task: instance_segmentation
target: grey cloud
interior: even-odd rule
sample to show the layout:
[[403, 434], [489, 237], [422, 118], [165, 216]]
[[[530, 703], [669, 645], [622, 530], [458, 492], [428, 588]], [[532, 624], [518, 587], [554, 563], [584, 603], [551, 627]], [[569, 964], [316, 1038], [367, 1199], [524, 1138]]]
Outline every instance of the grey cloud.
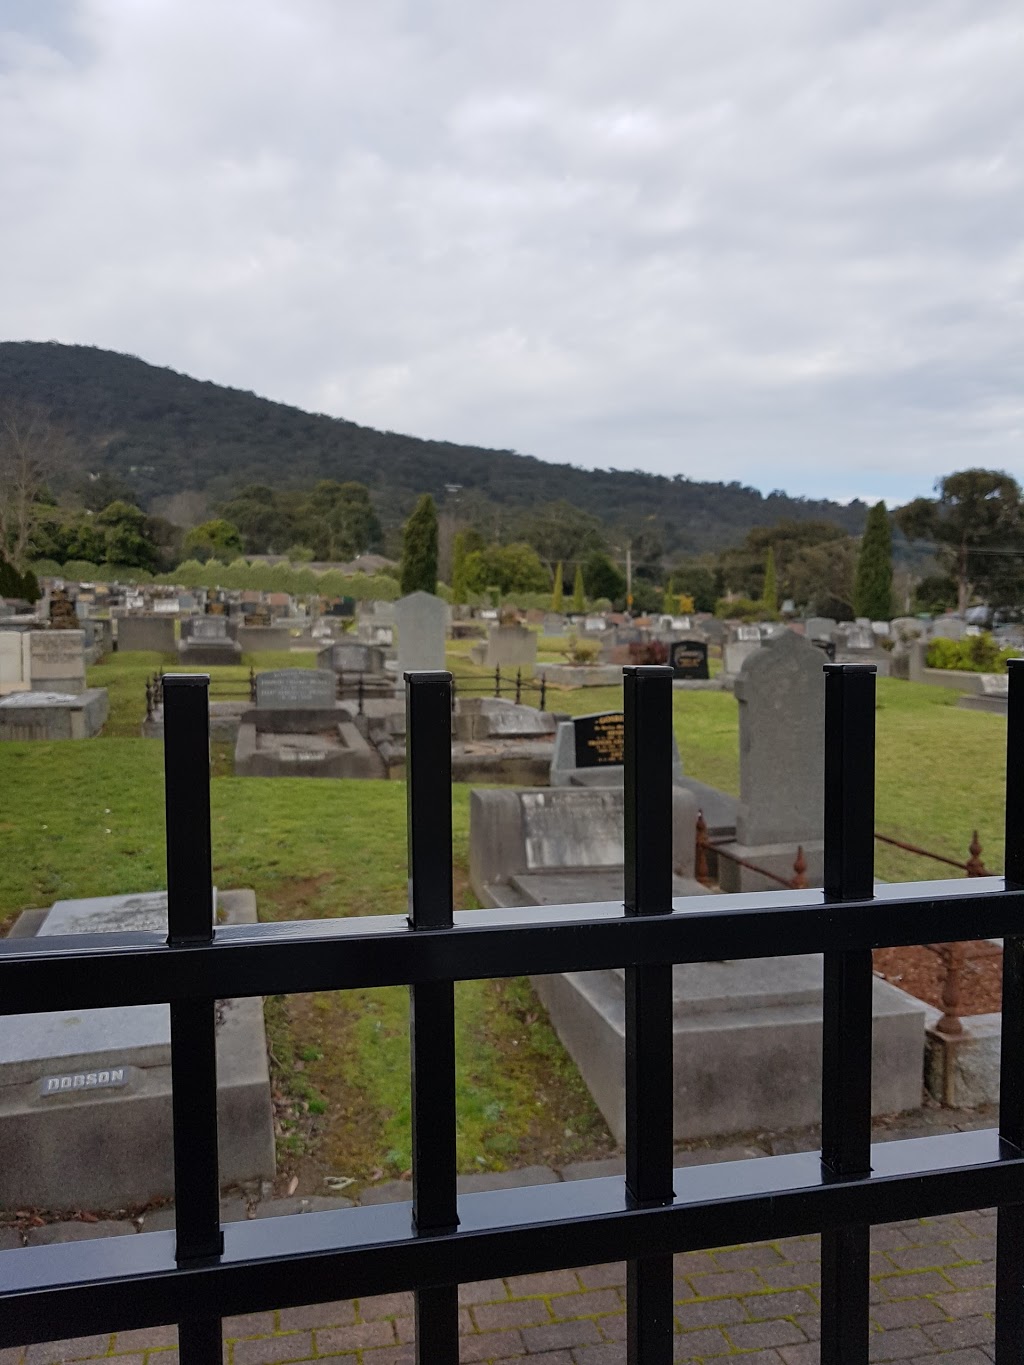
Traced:
[[791, 0], [784, 6], [724, 6], [709, 0], [522, 0], [510, 7], [465, 0], [233, 0], [229, 2], [92, 0], [52, 9], [19, 4], [0, 18], [0, 158], [14, 212], [0, 223], [5, 335], [92, 342], [375, 426], [526, 450], [546, 458], [740, 480], [800, 492], [911, 496], [947, 469], [988, 462], [1022, 474], [1023, 25], [1017, 0]]

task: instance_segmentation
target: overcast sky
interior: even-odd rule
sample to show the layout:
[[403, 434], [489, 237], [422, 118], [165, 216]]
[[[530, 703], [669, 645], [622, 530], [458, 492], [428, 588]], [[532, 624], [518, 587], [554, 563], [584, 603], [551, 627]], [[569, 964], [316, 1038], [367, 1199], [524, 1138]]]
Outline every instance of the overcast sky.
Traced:
[[1024, 473], [1024, 11], [1021, 0], [298, 0], [2, 0], [0, 17], [0, 336], [95, 344], [284, 401], [387, 429], [529, 452], [549, 460], [731, 480], [808, 495], [904, 498], [929, 491], [939, 474], [977, 464]]

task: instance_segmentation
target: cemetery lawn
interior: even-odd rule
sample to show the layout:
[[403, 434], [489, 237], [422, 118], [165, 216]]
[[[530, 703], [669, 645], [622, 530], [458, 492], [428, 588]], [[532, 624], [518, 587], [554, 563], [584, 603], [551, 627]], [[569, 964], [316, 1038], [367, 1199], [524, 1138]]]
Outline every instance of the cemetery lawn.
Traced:
[[[161, 656], [129, 655], [88, 670], [90, 682], [111, 689], [111, 724], [99, 742], [0, 744], [0, 932], [24, 909], [67, 898], [141, 891], [165, 885], [161, 744], [137, 738], [144, 709], [144, 683]], [[217, 761], [212, 786], [214, 877], [219, 887], [254, 887], [261, 917], [268, 920], [405, 912], [405, 784], [392, 782], [233, 779], [228, 762]], [[407, 995], [402, 989], [274, 998], [265, 1007], [273, 1059], [282, 1179], [298, 1175], [302, 1192], [322, 1193], [324, 1176], [354, 1177], [359, 1183], [402, 1174], [409, 1166]], [[459, 1161], [463, 1171], [571, 1161], [601, 1155], [613, 1146], [605, 1125], [525, 980], [460, 984], [458, 994]], [[942, 689], [882, 679], [878, 685], [877, 830], [960, 859], [977, 827], [989, 870], [1001, 870], [1006, 723], [998, 716], [956, 709], [954, 695]], [[730, 792], [738, 789], [736, 702], [728, 693], [675, 692], [675, 729], [687, 772]], [[473, 905], [468, 886], [468, 786], [453, 791], [456, 904]], [[621, 707], [621, 688], [551, 691], [549, 708], [577, 715]], [[879, 846], [878, 875], [895, 881], [947, 875], [939, 865]], [[258, 655], [256, 668], [309, 665], [313, 654]], [[456, 654], [450, 661], [460, 675], [476, 670]], [[241, 668], [216, 672], [248, 677], [247, 660]]]

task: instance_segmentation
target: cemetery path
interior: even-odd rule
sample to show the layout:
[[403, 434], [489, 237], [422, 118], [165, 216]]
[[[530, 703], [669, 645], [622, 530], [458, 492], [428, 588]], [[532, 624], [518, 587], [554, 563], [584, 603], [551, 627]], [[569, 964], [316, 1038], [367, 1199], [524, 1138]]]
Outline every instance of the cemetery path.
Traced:
[[[869, 1361], [988, 1365], [993, 1357], [994, 1218], [990, 1210], [878, 1227], [873, 1231]], [[748, 1365], [815, 1365], [819, 1357], [819, 1246], [815, 1236], [675, 1256], [675, 1361], [703, 1362], [739, 1357]], [[624, 1265], [610, 1264], [467, 1284], [460, 1288], [461, 1360], [467, 1362], [529, 1361], [533, 1365], [617, 1365], [625, 1360]], [[395, 1294], [249, 1315], [224, 1321], [225, 1365], [262, 1365], [330, 1359], [357, 1365], [413, 1365], [414, 1324], [412, 1295]], [[110, 1360], [126, 1365], [176, 1365], [176, 1330], [169, 1326], [0, 1351], [0, 1365], [58, 1365], [62, 1362]]]

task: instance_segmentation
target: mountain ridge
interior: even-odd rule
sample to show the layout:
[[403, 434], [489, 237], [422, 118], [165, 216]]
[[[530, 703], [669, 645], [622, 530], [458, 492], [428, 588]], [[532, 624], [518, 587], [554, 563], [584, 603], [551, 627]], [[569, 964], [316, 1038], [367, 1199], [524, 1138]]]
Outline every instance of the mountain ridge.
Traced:
[[82, 443], [92, 473], [107, 472], [127, 482], [143, 507], [159, 496], [195, 489], [226, 500], [246, 484], [265, 483], [278, 488], [309, 487], [319, 479], [351, 479], [368, 484], [385, 527], [400, 522], [423, 491], [443, 499], [445, 485], [460, 484], [464, 503], [516, 509], [565, 500], [612, 526], [656, 524], [670, 553], [698, 553], [738, 542], [751, 527], [786, 519], [831, 521], [854, 535], [862, 530], [867, 508], [859, 501], [843, 504], [776, 493], [766, 495], [738, 483], [720, 483], [634, 471], [586, 469], [505, 450], [427, 439], [363, 426], [343, 418], [314, 413], [243, 390], [195, 378], [124, 353], [54, 342], [0, 342], [0, 397], [38, 405]]

